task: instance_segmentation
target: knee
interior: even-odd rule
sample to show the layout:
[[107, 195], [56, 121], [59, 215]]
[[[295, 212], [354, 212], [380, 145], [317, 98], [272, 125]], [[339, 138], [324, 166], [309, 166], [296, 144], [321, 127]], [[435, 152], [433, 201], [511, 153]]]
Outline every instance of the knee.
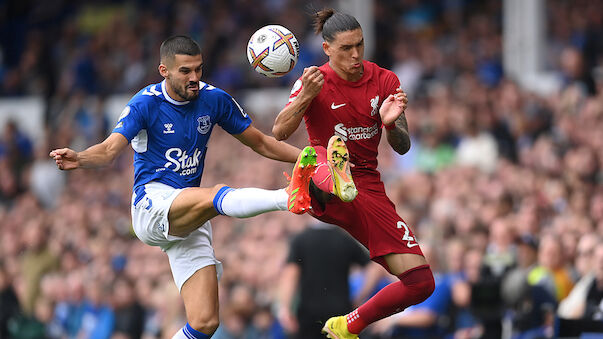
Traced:
[[221, 189], [228, 186], [222, 184], [218, 184], [211, 187], [205, 187], [201, 188], [201, 194], [197, 195], [198, 200], [193, 207], [193, 211], [196, 211], [200, 213], [203, 213], [208, 210], [213, 210], [214, 205], [214, 201], [220, 190]]
[[228, 185], [222, 184], [217, 184], [215, 185], [214, 185], [211, 189], [214, 196], [218, 193], [220, 189], [227, 186]]
[[415, 303], [419, 303], [423, 301], [429, 297], [434, 292], [435, 288], [435, 283], [433, 273], [428, 265], [423, 265], [411, 269], [399, 276], [399, 278], [406, 287], [407, 288], [412, 290], [412, 293], [415, 297]]
[[430, 269], [428, 267], [427, 269], [428, 273], [430, 273], [425, 276], [425, 279], [423, 283], [423, 287], [422, 287], [424, 299], [426, 299], [431, 296], [435, 289], [435, 282], [434, 277]]
[[217, 329], [219, 325], [219, 318], [217, 314], [206, 315], [202, 315], [191, 317], [188, 320], [190, 326], [194, 329], [204, 334], [211, 336]]

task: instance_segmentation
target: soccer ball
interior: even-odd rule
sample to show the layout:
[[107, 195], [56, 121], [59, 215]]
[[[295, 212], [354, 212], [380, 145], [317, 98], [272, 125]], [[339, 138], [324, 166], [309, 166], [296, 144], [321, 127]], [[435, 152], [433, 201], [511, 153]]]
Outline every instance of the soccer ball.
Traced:
[[293, 69], [298, 59], [299, 53], [299, 43], [291, 31], [284, 27], [279, 25], [268, 25], [257, 30], [251, 37], [247, 46], [247, 57], [253, 69], [264, 76], [271, 77], [279, 77], [285, 75]]

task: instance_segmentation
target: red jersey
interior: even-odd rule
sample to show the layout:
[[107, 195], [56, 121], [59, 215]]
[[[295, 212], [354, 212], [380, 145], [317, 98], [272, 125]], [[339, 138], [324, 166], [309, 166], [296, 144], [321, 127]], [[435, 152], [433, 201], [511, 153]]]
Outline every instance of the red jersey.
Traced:
[[[390, 253], [411, 253], [423, 255], [410, 226], [397, 213], [394, 205], [387, 196], [377, 168], [378, 147], [382, 132], [382, 124], [379, 111], [382, 102], [400, 86], [397, 76], [391, 71], [382, 68], [371, 62], [363, 61], [364, 73], [360, 80], [352, 82], [341, 79], [327, 63], [318, 68], [323, 72], [325, 81], [321, 91], [308, 106], [304, 116], [310, 144], [316, 147], [319, 165], [326, 163], [326, 149], [328, 141], [332, 135], [337, 134], [343, 138], [350, 153], [350, 161], [356, 165], [351, 170], [359, 194], [352, 202], [345, 203], [337, 199], [332, 199], [323, 205], [311, 193], [313, 209], [309, 213], [324, 222], [339, 225], [370, 250], [371, 258], [388, 269], [383, 256]], [[295, 84], [291, 93], [289, 102], [293, 101], [302, 88], [301, 78]], [[327, 167], [318, 165], [314, 179], [329, 176]]]
[[[378, 147], [382, 132], [382, 124], [379, 111], [382, 102], [400, 86], [400, 82], [395, 74], [389, 70], [380, 67], [374, 63], [363, 60], [364, 72], [362, 78], [354, 82], [345, 80], [339, 77], [327, 62], [319, 68], [323, 74], [325, 80], [322, 90], [313, 100], [305, 112], [304, 117], [311, 146], [326, 146], [331, 135], [338, 134], [343, 138], [350, 153], [350, 160], [355, 166], [352, 170], [353, 174], [359, 172], [378, 174], [376, 170], [377, 164]], [[289, 101], [292, 102], [302, 89], [301, 78], [293, 86]]]

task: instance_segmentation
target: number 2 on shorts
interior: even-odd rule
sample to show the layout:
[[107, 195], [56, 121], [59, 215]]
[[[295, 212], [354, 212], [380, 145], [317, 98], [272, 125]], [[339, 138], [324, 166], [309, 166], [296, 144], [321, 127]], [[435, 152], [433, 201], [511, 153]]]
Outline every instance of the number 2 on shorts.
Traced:
[[407, 241], [407, 248], [411, 248], [418, 245], [416, 242], [414, 237], [410, 236], [410, 231], [406, 223], [402, 221], [398, 221], [397, 224], [397, 228], [399, 229], [404, 228], [405, 231], [402, 240]]

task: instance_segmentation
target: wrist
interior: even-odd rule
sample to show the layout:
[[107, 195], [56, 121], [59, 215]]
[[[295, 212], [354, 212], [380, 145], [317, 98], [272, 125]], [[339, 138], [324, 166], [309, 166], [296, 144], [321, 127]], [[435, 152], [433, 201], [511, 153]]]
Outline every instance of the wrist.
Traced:
[[392, 130], [396, 128], [396, 126], [395, 122], [388, 125], [384, 124], [383, 123], [383, 127], [387, 130]]
[[306, 103], [311, 101], [319, 94], [317, 93], [308, 92], [305, 88], [302, 88], [297, 97], [297, 98], [301, 99], [302, 102]]
[[77, 167], [78, 168], [82, 167], [80, 168], [86, 167], [83, 164], [83, 162], [86, 160], [82, 159], [81, 155], [81, 152], [76, 152], [75, 155], [75, 161], [74, 161]]

